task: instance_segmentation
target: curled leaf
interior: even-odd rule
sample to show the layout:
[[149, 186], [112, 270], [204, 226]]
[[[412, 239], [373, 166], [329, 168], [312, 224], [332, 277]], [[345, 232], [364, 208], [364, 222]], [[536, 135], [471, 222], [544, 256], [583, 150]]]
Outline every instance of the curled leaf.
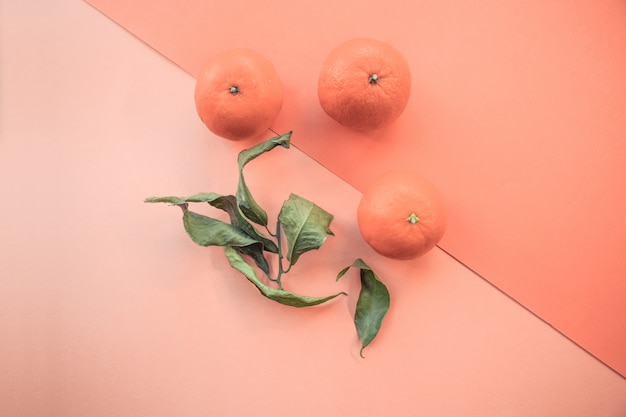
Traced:
[[291, 132], [288, 133], [271, 138], [251, 148], [241, 151], [238, 156], [239, 180], [236, 195], [238, 205], [242, 213], [251, 221], [263, 226], [267, 226], [268, 222], [268, 217], [266, 211], [260, 207], [253, 197], [245, 182], [243, 174], [243, 169], [246, 164], [260, 155], [273, 149], [277, 146], [281, 146], [289, 149], [290, 143]]
[[200, 203], [205, 202], [212, 206], [228, 213], [231, 225], [240, 229], [254, 239], [260, 241], [263, 245], [263, 249], [269, 252], [275, 253], [279, 252], [276, 244], [261, 233], [243, 216], [238, 207], [236, 197], [232, 195], [223, 195], [210, 192], [208, 193], [199, 193], [186, 197], [164, 196], [166, 197], [149, 197], [143, 201], [150, 203], [168, 203], [181, 206], [194, 202]]
[[259, 268], [262, 271], [269, 276], [270, 272], [269, 264], [267, 260], [264, 255], [262, 245], [258, 244], [235, 248], [241, 254], [249, 256], [255, 263]]
[[243, 216], [238, 207], [236, 197], [232, 195], [223, 196], [215, 194], [217, 197], [207, 202], [211, 205], [228, 213], [229, 215], [231, 224], [239, 228], [249, 235], [263, 244], [265, 250], [274, 253], [278, 253], [278, 248], [274, 242], [262, 234]]
[[269, 299], [288, 306], [297, 307], [304, 307], [318, 305], [333, 299], [336, 297], [345, 293], [341, 292], [336, 294], [324, 297], [314, 297], [304, 296], [281, 290], [276, 289], [268, 286], [259, 280], [251, 266], [245, 262], [238, 252], [233, 247], [224, 247], [223, 249], [227, 259], [232, 267], [244, 275], [251, 283], [255, 285], [262, 295]]
[[347, 272], [349, 268], [354, 267], [360, 269], [361, 289], [357, 303], [354, 320], [358, 336], [362, 343], [360, 354], [363, 358], [363, 350], [371, 343], [378, 333], [382, 323], [382, 321], [390, 306], [390, 297], [387, 289], [374, 272], [363, 260], [357, 259], [349, 266], [340, 271], [336, 279], [338, 280]]
[[161, 197], [151, 197], [144, 199], [144, 202], [149, 203], [167, 203], [177, 205], [181, 205], [186, 203], [186, 200], [184, 198], [173, 196], [165, 196]]
[[261, 243], [245, 233], [240, 229], [227, 223], [184, 209], [183, 212], [183, 224], [186, 232], [195, 243], [201, 246], [227, 246], [242, 247]]
[[249, 256], [253, 259], [255, 263], [264, 273], [269, 274], [269, 265], [263, 254], [264, 243], [252, 237], [240, 228], [236, 226], [187, 210], [183, 205], [183, 224], [187, 233], [194, 242], [201, 246], [231, 246], [237, 248], [238, 252]]
[[332, 234], [329, 228], [334, 216], [311, 202], [292, 193], [287, 201], [285, 201], [279, 213], [278, 220], [282, 227], [286, 236], [288, 245], [288, 252], [286, 257], [292, 266], [296, 263], [301, 254], [311, 250], [318, 249], [324, 242], [329, 234]]

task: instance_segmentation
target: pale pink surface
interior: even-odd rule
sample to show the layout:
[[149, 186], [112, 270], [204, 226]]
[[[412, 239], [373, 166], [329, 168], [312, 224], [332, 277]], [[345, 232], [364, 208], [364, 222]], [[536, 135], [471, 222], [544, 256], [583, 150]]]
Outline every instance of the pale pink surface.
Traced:
[[[355, 0], [306, 2], [239, 0], [219, 3], [200, 0], [150, 1], [87, 0], [193, 75], [205, 59], [220, 50], [241, 45], [253, 48], [272, 59], [285, 83], [285, 103], [276, 128], [298, 130], [297, 147], [361, 191], [375, 178], [388, 169], [412, 169], [428, 177], [441, 188], [450, 208], [448, 231], [440, 246], [622, 374], [626, 373], [626, 259], [623, 255], [626, 202], [626, 141], [626, 53], [626, 4], [621, 0], [551, 2], [522, 0], [467, 2], [388, 1], [379, 5]], [[413, 73], [412, 96], [404, 115], [390, 129], [359, 135], [336, 124], [321, 111], [316, 94], [318, 70], [327, 54], [343, 40], [362, 36], [378, 38], [392, 43], [407, 57]]]
[[[213, 138], [193, 113], [192, 78], [82, 2], [2, 2], [0, 29], [0, 187], [3, 197], [0, 213], [0, 414], [4, 416], [354, 416], [622, 416], [626, 414], [626, 381], [604, 365], [438, 249], [413, 262], [394, 262], [377, 257], [360, 239], [353, 216], [361, 194], [298, 150], [279, 150], [249, 165], [248, 182], [272, 216], [291, 190], [313, 200], [336, 215], [333, 237], [321, 251], [304, 258], [288, 276], [288, 285], [301, 292], [321, 294], [343, 289], [351, 295], [316, 310], [294, 310], [269, 302], [226, 264], [218, 249], [197, 248], [184, 234], [177, 208], [142, 203], [144, 197], [155, 194], [189, 194], [199, 191], [231, 192], [235, 183], [237, 145]], [[387, 283], [392, 296], [392, 308], [377, 339], [360, 359], [351, 317], [358, 288], [355, 270], [335, 284], [333, 275], [359, 255], [369, 262]]]

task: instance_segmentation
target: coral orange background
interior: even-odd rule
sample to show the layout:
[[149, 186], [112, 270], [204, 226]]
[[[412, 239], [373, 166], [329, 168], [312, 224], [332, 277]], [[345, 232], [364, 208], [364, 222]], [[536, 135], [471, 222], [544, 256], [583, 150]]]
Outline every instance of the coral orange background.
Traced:
[[[623, 416], [626, 411], [626, 380], [555, 329], [562, 314], [590, 343], [584, 347], [607, 363], [623, 350], [622, 339], [623, 261], [617, 258], [623, 224], [614, 216], [623, 205], [620, 129], [624, 82], [617, 76], [624, 59], [612, 53], [624, 28], [620, 3], [558, 5], [486, 4], [476, 9], [422, 2], [404, 11], [358, 8], [359, 13], [397, 19], [363, 27], [349, 4], [336, 3], [323, 31], [316, 19], [332, 6], [323, 2], [297, 9], [276, 3], [233, 10], [216, 3], [209, 19], [203, 9], [180, 30], [192, 3], [183, 1], [173, 14], [167, 2], [101, 2], [98, 6], [129, 28], [131, 22], [162, 35], [161, 51], [180, 63], [180, 56], [195, 56], [194, 43], [183, 41], [205, 32], [208, 51], [242, 42], [261, 50], [277, 64], [289, 91], [277, 129], [294, 129], [294, 149], [278, 149], [246, 167], [249, 185], [273, 217], [290, 191], [301, 194], [335, 214], [334, 235], [321, 250], [301, 259], [284, 283], [294, 290], [314, 295], [342, 289], [351, 294], [320, 308], [295, 310], [267, 301], [226, 263], [219, 250], [196, 247], [184, 234], [177, 208], [142, 203], [148, 195], [231, 192], [236, 182], [235, 158], [241, 145], [213, 138], [195, 115], [192, 98], [194, 78], [83, 2], [26, 0], [0, 3], [0, 231], [0, 414], [8, 416], [293, 416], [503, 416]], [[389, 131], [364, 136], [345, 131], [323, 117], [311, 93], [319, 58], [341, 38], [355, 33], [393, 40], [413, 60], [417, 79], [412, 101], [403, 118]], [[361, 190], [377, 173], [395, 164], [411, 164], [440, 184], [452, 212], [450, 231], [442, 245], [451, 252], [466, 251], [459, 261], [439, 248], [416, 261], [400, 262], [379, 258], [364, 244], [353, 221]], [[388, 285], [393, 303], [379, 336], [361, 358], [352, 319], [359, 282], [353, 271], [336, 284], [334, 274], [357, 257], [363, 257]], [[549, 304], [543, 313], [523, 299], [546, 323], [490, 283]], [[502, 55], [520, 30], [516, 49], [535, 66]], [[599, 228], [569, 228], [573, 218], [588, 218], [593, 211]], [[462, 263], [492, 267], [485, 281]], [[511, 75], [529, 77], [509, 93]], [[577, 97], [566, 87], [577, 79], [581, 75]], [[304, 42], [312, 27], [318, 27], [318, 39]], [[299, 45], [308, 48], [311, 56], [293, 55]], [[528, 223], [514, 223], [529, 212], [536, 214]], [[590, 147], [586, 139], [591, 130], [600, 132]], [[561, 218], [558, 202], [572, 203]], [[542, 273], [519, 279], [528, 268]], [[540, 226], [544, 232], [541, 239], [529, 232]], [[544, 101], [537, 88], [553, 92]]]
[[[450, 207], [450, 227], [441, 247], [621, 373], [626, 372], [626, 259], [623, 255], [626, 202], [626, 58], [626, 5], [620, 1], [543, 2], [539, 1], [417, 2], [390, 1], [379, 7], [356, 1], [299, 3], [282, 0], [268, 4], [251, 1], [213, 2], [182, 0], [168, 2], [89, 0], [91, 3], [193, 75], [208, 56], [228, 47], [251, 46], [274, 61], [286, 86], [284, 110], [276, 129], [297, 131], [294, 141], [300, 149], [361, 191], [377, 176], [388, 169], [403, 168], [419, 171], [439, 185]], [[412, 98], [402, 119], [389, 130], [359, 135], [335, 125], [320, 110], [316, 96], [317, 75], [325, 55], [343, 40], [361, 35], [391, 42], [406, 55], [414, 76]]]

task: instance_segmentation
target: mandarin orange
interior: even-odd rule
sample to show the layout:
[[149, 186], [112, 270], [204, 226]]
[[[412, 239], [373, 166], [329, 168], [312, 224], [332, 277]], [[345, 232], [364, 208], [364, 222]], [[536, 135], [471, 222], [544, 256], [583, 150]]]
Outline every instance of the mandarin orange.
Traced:
[[352, 129], [364, 131], [382, 128], [391, 124], [402, 114], [408, 102], [411, 89], [411, 76], [408, 62], [398, 50], [389, 44], [378, 40], [363, 38], [350, 40], [340, 45], [331, 52], [323, 63], [318, 80], [318, 96], [321, 107], [332, 119]]
[[245, 48], [237, 48], [220, 53], [212, 57], [203, 67], [197, 77], [194, 94], [197, 113], [210, 131], [219, 136], [231, 140], [242, 140], [260, 136], [269, 129], [279, 113], [282, 106], [282, 88], [278, 73], [270, 61], [262, 55], [253, 50]]
[[384, 256], [396, 259], [412, 259], [420, 256], [433, 249], [443, 236], [446, 229], [446, 217], [442, 198], [436, 187], [422, 176], [408, 172], [394, 171], [379, 177], [365, 190], [357, 210], [357, 222], [363, 238], [375, 251]]

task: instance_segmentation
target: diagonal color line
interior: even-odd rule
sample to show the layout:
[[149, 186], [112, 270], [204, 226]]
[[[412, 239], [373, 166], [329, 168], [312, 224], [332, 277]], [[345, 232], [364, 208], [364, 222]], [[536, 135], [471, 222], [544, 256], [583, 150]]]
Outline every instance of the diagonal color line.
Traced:
[[468, 270], [477, 277], [482, 280], [514, 303], [522, 308], [540, 321], [544, 323], [556, 332], [572, 343], [590, 356], [592, 357], [605, 366], [622, 379], [626, 381], [626, 376], [621, 374], [607, 363], [561, 331], [550, 323], [534, 312], [517, 300], [512, 296], [501, 289], [492, 282], [445, 249], [438, 245], [437, 248], [444, 252], [448, 256]]

